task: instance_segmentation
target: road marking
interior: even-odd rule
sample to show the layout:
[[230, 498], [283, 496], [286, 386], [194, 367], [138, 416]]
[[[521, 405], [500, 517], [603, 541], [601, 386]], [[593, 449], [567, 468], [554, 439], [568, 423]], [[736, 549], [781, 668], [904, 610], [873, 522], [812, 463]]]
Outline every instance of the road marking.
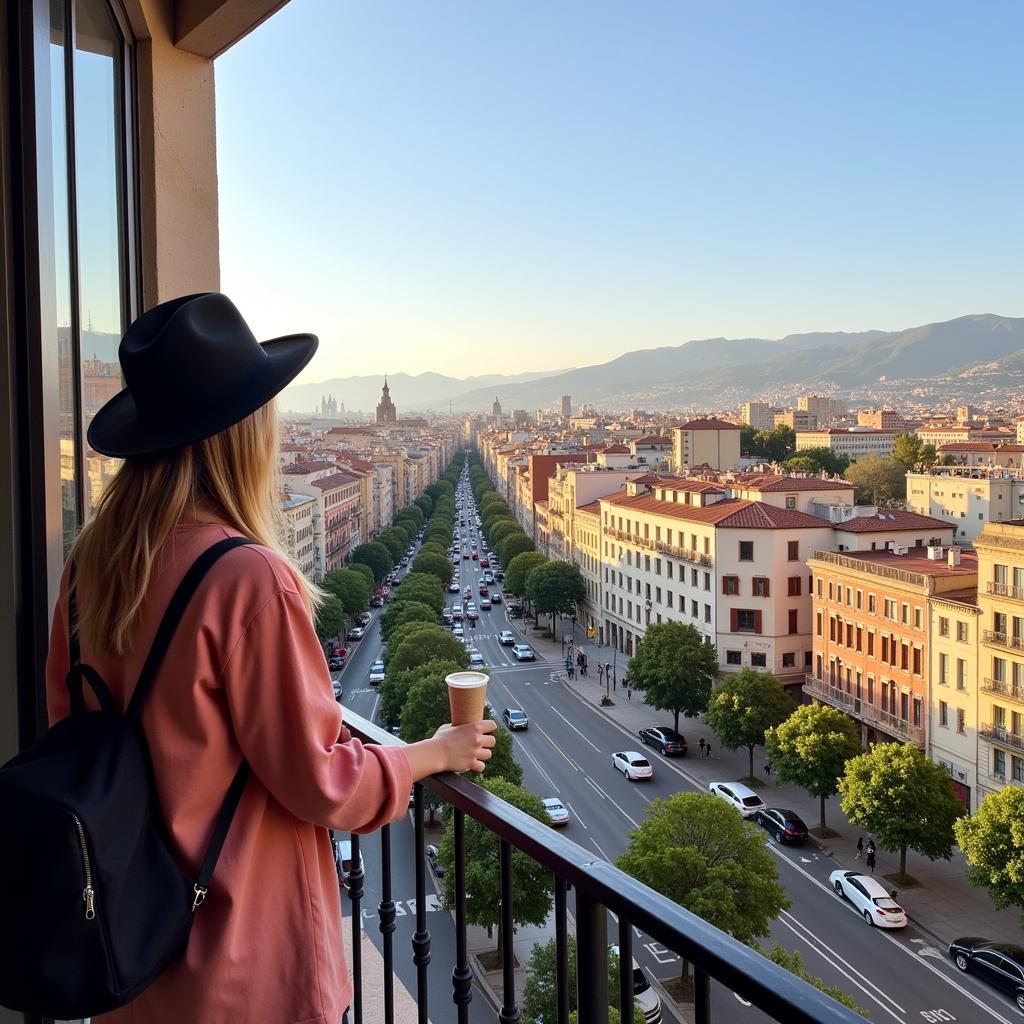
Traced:
[[556, 714], [575, 732], [590, 745], [593, 749], [599, 753], [603, 753], [604, 752], [554, 707], [549, 708]]
[[528, 749], [522, 742], [520, 738], [513, 733], [513, 740], [518, 743], [519, 747], [526, 755], [534, 765], [550, 786], [554, 789], [556, 793], [561, 793], [557, 785], [544, 770]]
[[571, 804], [566, 800], [566, 806], [584, 828], [589, 831], [588, 827], [585, 823], [582, 818]]
[[595, 846], [601, 854], [604, 859], [610, 863], [612, 862], [595, 838], [590, 837]]
[[604, 790], [591, 779], [587, 776], [586, 780], [602, 797], [612, 803], [626, 819], [632, 823], [634, 827], [639, 828], [639, 823], [630, 815]]
[[376, 696], [370, 716], [370, 721], [372, 722], [375, 720], [380, 700], [379, 692]]
[[552, 745], [567, 761], [575, 770], [583, 772], [578, 764], [561, 749], [544, 729], [537, 724], [536, 727], [548, 740]]

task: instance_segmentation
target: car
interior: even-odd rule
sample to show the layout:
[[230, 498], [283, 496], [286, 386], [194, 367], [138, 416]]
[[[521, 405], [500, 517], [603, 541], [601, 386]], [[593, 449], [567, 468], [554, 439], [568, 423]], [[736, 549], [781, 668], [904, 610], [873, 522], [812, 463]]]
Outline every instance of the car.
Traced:
[[488, 585], [493, 584], [494, 580], [493, 573], [489, 570], [483, 574], [483, 582]]
[[478, 559], [478, 553], [477, 549], [474, 548], [471, 553], [471, 557], [474, 561]]
[[527, 714], [520, 709], [510, 708], [506, 707], [502, 714], [502, 718], [506, 726], [511, 730], [524, 730], [528, 728], [529, 722]]
[[653, 769], [650, 763], [643, 754], [635, 751], [621, 751], [612, 754], [612, 764], [614, 768], [622, 772], [627, 779], [634, 781], [645, 779], [650, 779], [653, 775]]
[[535, 653], [529, 645], [521, 643], [515, 643], [512, 652], [518, 661], [535, 660]]
[[459, 593], [460, 586], [457, 580], [452, 580], [449, 584], [447, 589], [449, 593]]
[[495, 568], [494, 575], [495, 580], [500, 581], [504, 581], [504, 572], [499, 568]]
[[512, 646], [516, 644], [516, 638], [514, 633], [509, 630], [501, 630], [498, 635], [499, 644], [506, 646]]
[[372, 620], [372, 615], [367, 611], [363, 612], [357, 617], [359, 624], [365, 627], [369, 625]]
[[385, 669], [382, 661], [375, 661], [371, 666], [369, 673], [369, 681], [371, 685], [376, 685], [385, 681]]
[[482, 597], [489, 596], [489, 589], [487, 585], [482, 583], [478, 588], [478, 594]]
[[463, 549], [461, 557], [465, 560], [465, 559], [469, 559], [469, 553], [464, 549]]
[[492, 606], [490, 598], [486, 597], [481, 598], [480, 605], [480, 610], [490, 610]]
[[663, 755], [676, 755], [681, 756], [687, 754], [687, 746], [685, 738], [674, 729], [665, 727], [650, 727], [639, 730], [639, 736], [644, 744], [659, 749]]
[[399, 566], [403, 568], [409, 564], [409, 557], [404, 557], [399, 561]]
[[347, 637], [348, 640], [361, 640], [365, 634], [365, 630], [363, 626], [357, 626], [352, 627], [348, 630]]
[[[634, 1003], [641, 1011], [644, 1018], [645, 1024], [660, 1024], [663, 1019], [661, 1001], [657, 993], [651, 985], [645, 973], [634, 958], [632, 964]], [[618, 945], [613, 945], [609, 948], [613, 956], [618, 959], [620, 952]]]
[[751, 817], [766, 806], [759, 796], [747, 786], [741, 783], [711, 782], [709, 786], [709, 791], [725, 800], [729, 803], [745, 817]]
[[341, 679], [332, 679], [332, 684], [333, 694], [336, 701], [341, 701], [343, 697], [343, 685]]
[[464, 636], [464, 631], [463, 627], [460, 623], [456, 623], [453, 629], [453, 635], [457, 638], [462, 639]]
[[463, 618], [463, 610], [461, 605], [453, 605], [451, 609], [451, 613], [453, 620], [457, 621], [461, 621]]
[[472, 670], [476, 670], [485, 666], [486, 664], [485, 660], [479, 650], [475, 649], [475, 648], [468, 651], [469, 657], [469, 668]]
[[510, 619], [517, 618], [522, 618], [523, 613], [521, 605], [517, 603], [509, 603], [507, 606], [507, 614]]
[[342, 669], [344, 665], [344, 659], [340, 655], [334, 654], [328, 658], [328, 667], [330, 671], [337, 671]]
[[[351, 840], [333, 838], [334, 857], [340, 883], [347, 887], [349, 883], [349, 876], [353, 870], [352, 845]], [[361, 850], [358, 861], [358, 869], [365, 874], [365, 866]]]
[[370, 598], [370, 607], [384, 607], [385, 599], [383, 594], [377, 594]]
[[502, 603], [502, 596], [499, 591], [495, 591], [495, 592], [491, 594], [490, 599], [493, 603], [498, 604]]
[[479, 564], [481, 568], [489, 568], [489, 562], [486, 556], [479, 559]]
[[567, 809], [560, 799], [552, 797], [542, 800], [552, 826], [559, 827], [567, 825], [569, 821], [569, 814]]
[[1019, 1010], [1024, 1014], [1024, 947], [1008, 943], [991, 941], [981, 937], [961, 937], [949, 944], [949, 953], [956, 967], [962, 972], [976, 974], [991, 985], [1007, 993], [1016, 1003]]
[[847, 898], [861, 914], [867, 924], [875, 927], [894, 928], [906, 927], [907, 921], [906, 911], [894, 900], [893, 896], [876, 878], [850, 870], [837, 869], [830, 874], [830, 881], [839, 896]]
[[464, 589], [463, 595], [466, 600], [470, 600], [473, 596], [472, 587], [467, 585]]
[[424, 851], [427, 862], [434, 875], [439, 879], [444, 877], [445, 873], [444, 865], [439, 860], [439, 852], [437, 847], [431, 844], [426, 846]]
[[808, 840], [808, 833], [807, 826], [799, 816], [791, 810], [783, 808], [765, 808], [756, 812], [753, 820], [772, 835], [778, 843], [803, 844]]

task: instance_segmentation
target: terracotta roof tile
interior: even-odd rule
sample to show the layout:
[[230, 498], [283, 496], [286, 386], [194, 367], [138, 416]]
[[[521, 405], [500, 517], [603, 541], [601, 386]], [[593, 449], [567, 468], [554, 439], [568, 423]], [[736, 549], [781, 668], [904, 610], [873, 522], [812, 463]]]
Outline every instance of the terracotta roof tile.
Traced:
[[954, 528], [954, 524], [910, 511], [898, 509], [881, 509], [877, 515], [856, 517], [845, 522], [833, 525], [837, 531], [855, 533], [883, 532], [890, 530], [929, 530], [942, 529], [946, 530]]
[[607, 503], [616, 507], [663, 515], [695, 523], [705, 523], [725, 528], [764, 529], [825, 528], [831, 525], [824, 519], [794, 510], [780, 509], [762, 502], [743, 499], [726, 499], [703, 507], [699, 507], [660, 500], [651, 495], [628, 496], [621, 493], [600, 499], [601, 503]]
[[759, 490], [766, 493], [817, 490], [852, 490], [854, 485], [847, 481], [840, 481], [815, 477], [797, 477], [774, 474], [758, 474], [737, 479], [735, 486], [753, 490]]

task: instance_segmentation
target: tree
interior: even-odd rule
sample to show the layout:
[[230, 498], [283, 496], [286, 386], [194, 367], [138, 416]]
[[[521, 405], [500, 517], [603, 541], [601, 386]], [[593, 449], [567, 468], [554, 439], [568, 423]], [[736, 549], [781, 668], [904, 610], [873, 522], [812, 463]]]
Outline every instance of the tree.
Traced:
[[902, 506], [906, 495], [906, 471], [904, 466], [893, 459], [882, 459], [872, 453], [861, 457], [850, 465], [844, 474], [845, 479], [856, 486], [856, 501], [861, 504], [871, 504], [885, 507]]
[[441, 616], [431, 607], [423, 602], [416, 600], [397, 600], [392, 602], [380, 618], [380, 629], [382, 638], [391, 645], [394, 641], [394, 635], [399, 627], [412, 623], [439, 625]]
[[416, 525], [416, 533], [421, 528], [425, 520], [425, 516], [422, 510], [413, 503], [404, 507], [397, 512], [395, 518], [410, 518]]
[[425, 492], [417, 497], [413, 503], [421, 510], [425, 518], [430, 516], [433, 510], [433, 501]]
[[413, 561], [411, 566], [414, 571], [436, 576], [443, 585], [447, 585], [453, 574], [453, 567], [449, 558], [443, 554], [439, 554], [434, 551], [425, 551], [421, 550]]
[[552, 623], [551, 628], [554, 635], [555, 616], [561, 614], [575, 614], [577, 602], [582, 601], [586, 592], [586, 587], [578, 566], [568, 562], [551, 560], [537, 567], [530, 573], [526, 588], [526, 595], [533, 604], [538, 614], [550, 614]]
[[391, 670], [400, 671], [420, 665], [434, 659], [454, 661], [464, 668], [468, 668], [468, 655], [464, 646], [459, 640], [441, 626], [425, 625], [422, 630], [405, 639], [395, 649], [390, 662]]
[[987, 887], [993, 904], [1000, 909], [1010, 906], [1024, 908], [1024, 788], [1008, 786], [985, 797], [973, 817], [961, 817], [954, 824], [955, 837], [968, 863], [967, 878], [972, 885]]
[[345, 568], [349, 571], [354, 572], [362, 578], [371, 595], [375, 587], [376, 581], [372, 569], [366, 564], [360, 562], [351, 563]]
[[820, 799], [820, 832], [826, 834], [825, 800], [838, 792], [838, 782], [849, 759], [863, 753], [858, 731], [848, 716], [828, 705], [804, 705], [799, 707], [782, 723], [765, 731], [765, 755], [780, 783], [794, 783]]
[[402, 578], [401, 585], [392, 601], [417, 600], [429, 604], [439, 615], [443, 609], [445, 604], [445, 595], [439, 580], [434, 574], [411, 571]]
[[633, 688], [645, 691], [647, 703], [656, 708], [673, 712], [675, 728], [678, 732], [680, 711], [692, 715], [706, 710], [714, 682], [718, 674], [718, 659], [715, 646], [692, 625], [669, 621], [650, 626], [639, 642], [627, 666], [628, 678]]
[[755, 746], [763, 745], [766, 730], [783, 722], [794, 710], [794, 703], [774, 674], [758, 672], [750, 668], [743, 668], [737, 673], [724, 676], [711, 697], [706, 717], [707, 723], [727, 750], [735, 750], [741, 746], [747, 748], [749, 756], [749, 776], [753, 778], [753, 753]]
[[548, 562], [548, 558], [539, 552], [529, 551], [517, 555], [506, 564], [504, 584], [505, 591], [519, 597], [526, 597], [528, 579], [533, 570]]
[[375, 539], [378, 542], [383, 544], [388, 549], [393, 564], [397, 564], [401, 559], [405, 550], [408, 546], [408, 542], [403, 532], [401, 537], [396, 529], [392, 527], [380, 533]]
[[415, 680], [418, 669], [404, 671], [400, 673], [388, 673], [378, 692], [380, 697], [379, 714], [380, 721], [387, 724], [400, 724], [401, 715], [409, 689]]
[[756, 457], [762, 453], [755, 452], [756, 438], [759, 430], [748, 424], [743, 424], [741, 427], [740, 442], [741, 446], [741, 454], [750, 457]]
[[922, 440], [914, 434], [902, 433], [895, 436], [893, 444], [892, 458], [903, 466], [905, 470], [913, 468], [921, 459]]
[[906, 854], [909, 847], [933, 860], [951, 858], [955, 822], [966, 810], [953, 792], [945, 769], [930, 760], [913, 745], [901, 743], [881, 743], [868, 752], [849, 760], [839, 786], [842, 810], [852, 824], [872, 834], [883, 849], [900, 852], [899, 881], [906, 880]]
[[797, 454], [786, 460], [782, 467], [788, 471], [800, 471], [817, 474], [823, 471], [833, 474], [842, 474], [850, 464], [849, 458], [835, 453], [827, 447], [815, 447], [807, 449], [801, 449]]
[[380, 584], [392, 569], [393, 565], [389, 551], [382, 543], [372, 541], [358, 545], [352, 552], [351, 561], [354, 563], [367, 565], [372, 571], [376, 583]]
[[[760, 457], [769, 461], [780, 462], [784, 460], [795, 452], [796, 441], [794, 429], [783, 424], [779, 424], [769, 430], [758, 431], [754, 436], [750, 444], [751, 456]], [[741, 446], [743, 441], [741, 431]]]
[[524, 552], [535, 550], [535, 545], [524, 533], [510, 535], [502, 540], [496, 547], [501, 565], [506, 565], [517, 555]]
[[331, 593], [341, 604], [343, 615], [351, 616], [368, 609], [372, 589], [361, 574], [348, 567], [332, 570], [324, 575], [323, 587]]
[[927, 443], [922, 445], [919, 456], [920, 462], [926, 466], [934, 464], [937, 458], [937, 451], [935, 445], [931, 443]]
[[520, 530], [518, 524], [511, 516], [503, 516], [492, 520], [489, 529], [485, 532], [489, 542], [493, 547], [506, 537]]
[[[615, 863], [621, 869], [744, 943], [768, 934], [773, 919], [791, 904], [778, 880], [777, 866], [758, 829], [718, 797], [706, 793], [681, 792], [663, 800], [653, 800], [644, 823], [629, 833], [629, 846]], [[681, 977], [684, 984], [689, 983], [689, 963], [683, 959]]]
[[426, 626], [437, 625], [433, 623], [419, 620], [404, 623], [396, 627], [392, 632], [383, 653], [382, 658], [386, 671], [390, 671], [392, 656], [405, 640], [413, 636]]
[[[466, 913], [468, 923], [486, 927], [498, 926], [497, 959], [502, 959], [504, 938], [501, 922], [502, 914], [499, 851], [499, 839], [494, 832], [467, 815], [464, 833]], [[522, 852], [514, 849], [511, 857], [513, 890], [516, 896], [513, 905], [514, 925], [543, 925], [552, 907], [553, 878], [548, 870]], [[480, 786], [545, 824], [551, 822], [540, 798], [501, 779], [482, 779]], [[444, 865], [443, 896], [446, 908], [455, 906], [454, 875], [455, 852], [453, 816], [449, 816], [439, 851], [439, 860]]]
[[341, 602], [334, 596], [329, 593], [318, 609], [316, 616], [315, 629], [320, 642], [324, 643], [329, 639], [337, 636], [341, 630], [345, 614]]
[[759, 953], [837, 1001], [865, 1017], [870, 1017], [869, 1013], [858, 1005], [853, 998], [848, 995], [838, 986], [826, 985], [822, 979], [811, 974], [806, 969], [801, 955], [798, 950], [789, 951], [776, 941], [768, 952], [764, 951], [757, 943], [750, 943]]
[[446, 663], [441, 659], [432, 659], [426, 663], [422, 663], [418, 668], [425, 669], [430, 666], [429, 670], [418, 674], [408, 689], [400, 718], [400, 738], [407, 743], [417, 742], [432, 737], [440, 726], [450, 721], [450, 706], [447, 687], [445, 683]]

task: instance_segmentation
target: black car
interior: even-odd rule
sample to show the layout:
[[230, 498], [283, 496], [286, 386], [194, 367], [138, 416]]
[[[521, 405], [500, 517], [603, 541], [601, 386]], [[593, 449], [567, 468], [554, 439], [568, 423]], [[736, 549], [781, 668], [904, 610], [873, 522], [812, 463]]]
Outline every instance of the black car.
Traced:
[[512, 604], [510, 603], [506, 605], [507, 610], [507, 614], [510, 619], [515, 618], [522, 618], [522, 607], [518, 604]]
[[343, 658], [337, 655], [331, 655], [328, 659], [328, 667], [330, 671], [337, 671], [343, 668], [344, 664]]
[[754, 816], [755, 822], [771, 834], [779, 843], [802, 844], [808, 840], [808, 831], [806, 825], [798, 815], [791, 810], [783, 808], [764, 808], [756, 812]]
[[965, 937], [954, 940], [949, 947], [950, 956], [959, 970], [976, 974], [990, 984], [1008, 994], [1016, 1003], [1018, 1008], [1024, 1013], [1024, 947], [1002, 942], [993, 942], [980, 937]]
[[687, 753], [687, 744], [685, 738], [674, 729], [665, 727], [650, 727], [639, 730], [639, 736], [645, 745], [653, 746], [665, 755], [682, 756]]

